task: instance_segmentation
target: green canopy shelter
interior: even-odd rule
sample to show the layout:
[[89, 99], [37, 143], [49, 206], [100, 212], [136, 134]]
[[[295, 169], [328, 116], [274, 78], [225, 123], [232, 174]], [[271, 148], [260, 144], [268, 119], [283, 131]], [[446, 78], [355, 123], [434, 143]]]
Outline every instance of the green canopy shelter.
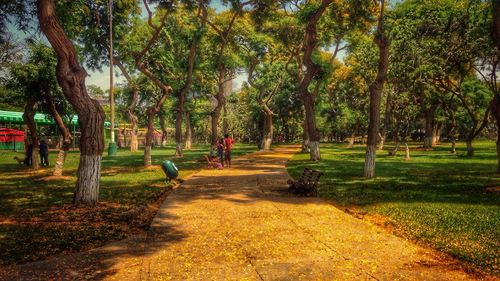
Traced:
[[[23, 112], [4, 111], [0, 110], [0, 124], [24, 124], [23, 116]], [[55, 125], [55, 121], [47, 114], [36, 113], [34, 118], [35, 124], [40, 125]], [[78, 126], [78, 116], [74, 115], [70, 123], [73, 126]], [[105, 121], [103, 125], [107, 128], [111, 127], [110, 126], [110, 122]]]
[[[25, 124], [23, 117], [23, 112], [6, 111], [0, 110], [0, 127], [8, 128], [12, 128], [12, 125], [16, 125]], [[56, 124], [52, 117], [48, 114], [36, 113], [34, 117], [34, 120], [37, 127], [42, 126], [55, 126]], [[73, 132], [73, 136], [75, 136], [75, 133], [78, 126], [78, 116], [74, 115], [71, 121], [66, 123], [71, 131]], [[110, 122], [105, 121], [103, 126], [106, 128], [110, 128]]]

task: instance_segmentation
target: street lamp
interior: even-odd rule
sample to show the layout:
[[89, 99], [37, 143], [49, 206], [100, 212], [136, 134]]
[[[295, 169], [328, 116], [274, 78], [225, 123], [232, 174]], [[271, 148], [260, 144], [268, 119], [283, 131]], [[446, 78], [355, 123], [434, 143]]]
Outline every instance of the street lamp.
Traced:
[[114, 89], [113, 62], [113, 19], [112, 15], [113, 11], [113, 0], [109, 0], [108, 7], [109, 5], [109, 49], [110, 71], [110, 91], [109, 96], [111, 116], [110, 125], [110, 142], [108, 148], [108, 155], [111, 156], [116, 155], [117, 151], [117, 147], [115, 141], [115, 134], [114, 130], [115, 126], [115, 120], [114, 116], [115, 112], [114, 95], [113, 87]]

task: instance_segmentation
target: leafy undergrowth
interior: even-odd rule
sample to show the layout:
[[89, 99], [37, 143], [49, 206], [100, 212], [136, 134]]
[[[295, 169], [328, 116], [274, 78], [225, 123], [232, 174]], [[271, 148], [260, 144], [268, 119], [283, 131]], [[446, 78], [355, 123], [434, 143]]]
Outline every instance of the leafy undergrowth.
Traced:
[[305, 166], [326, 172], [319, 187], [320, 196], [331, 199], [334, 204], [358, 214], [367, 214], [366, 218], [382, 215], [386, 219], [383, 223], [398, 234], [428, 245], [493, 274], [500, 275], [500, 197], [499, 189], [500, 177], [494, 174], [496, 170], [496, 158], [495, 143], [482, 141], [475, 144], [476, 156], [471, 158], [465, 156], [465, 147], [460, 144], [457, 155], [449, 154], [447, 145], [439, 146], [430, 151], [415, 149], [411, 152], [411, 161], [402, 160], [404, 152], [392, 158], [386, 151], [377, 153], [376, 179], [366, 180], [362, 177], [364, 158], [364, 146], [356, 146], [352, 149], [346, 149], [344, 144], [324, 144], [321, 151], [323, 160], [316, 163], [309, 162], [307, 154], [302, 153], [296, 154], [288, 164], [288, 171], [293, 177], [298, 177]]
[[[168, 194], [173, 184], [164, 182], [165, 176], [159, 165], [163, 160], [172, 159], [179, 169], [181, 178], [188, 176], [206, 165], [203, 155], [209, 148], [201, 145], [190, 151], [186, 151], [183, 158], [172, 157], [175, 151], [174, 147], [153, 150], [153, 168], [142, 168], [143, 158], [142, 152], [133, 153], [121, 149], [115, 157], [103, 156], [100, 195], [100, 202], [96, 207], [90, 208], [75, 207], [71, 205], [79, 156], [78, 152], [69, 152], [63, 177], [51, 177], [49, 168], [34, 172], [22, 165], [18, 165], [12, 158], [15, 156], [22, 157], [22, 153], [4, 152], [0, 155], [0, 224], [0, 264], [21, 263], [38, 260], [57, 254], [80, 251], [100, 246], [107, 242], [122, 239], [130, 235], [137, 234], [147, 230], [161, 203]], [[248, 145], [236, 145], [233, 151], [235, 156], [251, 152], [254, 148]], [[50, 154], [49, 163], [55, 163], [56, 151]]]

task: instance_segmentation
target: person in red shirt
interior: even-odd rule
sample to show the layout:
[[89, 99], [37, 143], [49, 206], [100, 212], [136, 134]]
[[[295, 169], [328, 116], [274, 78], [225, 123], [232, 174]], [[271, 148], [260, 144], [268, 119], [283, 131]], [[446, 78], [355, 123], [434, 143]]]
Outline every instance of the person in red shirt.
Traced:
[[227, 167], [230, 168], [231, 164], [231, 150], [233, 143], [234, 145], [234, 140], [227, 134], [224, 135], [225, 154], [225, 162]]

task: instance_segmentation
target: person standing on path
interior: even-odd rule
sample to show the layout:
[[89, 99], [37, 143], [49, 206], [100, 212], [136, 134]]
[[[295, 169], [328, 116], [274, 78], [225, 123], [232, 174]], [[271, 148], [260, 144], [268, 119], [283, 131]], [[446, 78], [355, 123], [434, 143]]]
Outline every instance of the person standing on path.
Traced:
[[231, 164], [231, 148], [233, 143], [234, 145], [234, 140], [227, 134], [224, 135], [225, 154], [225, 162], [227, 167], [230, 168]]
[[40, 143], [39, 148], [39, 152], [41, 159], [41, 165], [43, 166], [47, 166], [49, 165], [48, 158], [48, 146], [44, 139]]
[[221, 138], [218, 142], [217, 145], [217, 152], [220, 162], [221, 166], [224, 167], [224, 139]]

